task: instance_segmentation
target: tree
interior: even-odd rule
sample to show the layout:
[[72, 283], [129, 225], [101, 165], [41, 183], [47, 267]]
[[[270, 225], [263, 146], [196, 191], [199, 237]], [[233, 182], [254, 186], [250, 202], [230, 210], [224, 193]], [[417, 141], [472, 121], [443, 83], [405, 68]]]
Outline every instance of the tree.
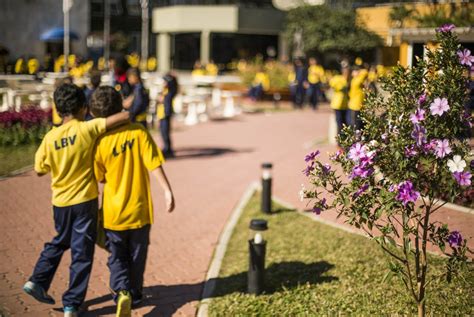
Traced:
[[[452, 33], [453, 25], [445, 25], [437, 30], [438, 50], [428, 51], [426, 60], [420, 60], [414, 68], [397, 67], [381, 84], [387, 95], [383, 96], [373, 93], [367, 96], [362, 118], [365, 125], [361, 132], [346, 128], [339, 142], [346, 152], [337, 152], [331, 159], [345, 172], [343, 176], [328, 164], [320, 163], [317, 152], [310, 153], [305, 159], [309, 164], [305, 171], [313, 187], [302, 192], [303, 196], [311, 200], [314, 212], [318, 214], [327, 209], [333, 208], [352, 225], [364, 231], [380, 245], [393, 260], [388, 264], [391, 272], [399, 277], [416, 304], [419, 317], [426, 316], [426, 294], [432, 282], [444, 278], [449, 280], [467, 264], [467, 242], [457, 230], [451, 229], [446, 225], [432, 220], [432, 216], [446, 203], [439, 200], [442, 195], [452, 201], [467, 189], [472, 188], [471, 181], [474, 164], [469, 159], [469, 145], [465, 137], [472, 124], [471, 114], [465, 110], [467, 71], [474, 63], [474, 59], [469, 50], [461, 48], [457, 39]], [[446, 271], [438, 277], [430, 272], [427, 245], [437, 246], [446, 256]]]
[[410, 18], [413, 14], [415, 10], [407, 7], [403, 5], [399, 5], [393, 7], [390, 12], [389, 15], [390, 20], [393, 26], [397, 28], [402, 28], [405, 21]]
[[334, 52], [346, 54], [353, 54], [372, 49], [382, 44], [381, 38], [377, 35], [367, 30], [361, 25], [357, 23], [356, 14], [354, 10], [342, 7], [331, 8], [325, 5], [311, 6], [306, 5], [290, 10], [287, 15], [286, 28], [287, 37], [291, 40], [297, 32], [302, 31], [304, 48], [306, 52], [314, 50], [323, 53], [330, 52]]

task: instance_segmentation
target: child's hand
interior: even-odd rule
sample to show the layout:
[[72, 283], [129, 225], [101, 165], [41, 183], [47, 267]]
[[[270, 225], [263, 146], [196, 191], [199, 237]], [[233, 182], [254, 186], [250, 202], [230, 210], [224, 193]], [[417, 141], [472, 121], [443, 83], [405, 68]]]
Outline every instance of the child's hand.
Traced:
[[175, 208], [175, 204], [174, 197], [173, 193], [171, 191], [167, 191], [166, 190], [165, 195], [166, 208], [169, 213], [173, 212]]

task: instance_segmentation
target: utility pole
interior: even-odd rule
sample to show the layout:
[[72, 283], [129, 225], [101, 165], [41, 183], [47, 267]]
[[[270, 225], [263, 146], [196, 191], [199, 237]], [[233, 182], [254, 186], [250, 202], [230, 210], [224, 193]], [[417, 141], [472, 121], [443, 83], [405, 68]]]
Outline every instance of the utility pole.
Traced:
[[145, 66], [145, 70], [146, 68], [148, 57], [148, 53], [149, 47], [148, 49], [149, 31], [149, 5], [148, 0], [140, 0], [142, 16], [142, 20], [141, 41], [141, 64]]
[[110, 0], [104, 0], [104, 29], [103, 33], [104, 51], [104, 56], [105, 70], [107, 71], [109, 70], [110, 48]]
[[70, 51], [69, 53], [70, 45], [70, 31], [69, 12], [72, 6], [73, 2], [73, 0], [63, 0], [63, 4], [64, 24], [63, 28], [64, 32], [63, 48], [64, 54], [64, 71], [67, 72], [69, 71], [69, 66], [68, 64]]

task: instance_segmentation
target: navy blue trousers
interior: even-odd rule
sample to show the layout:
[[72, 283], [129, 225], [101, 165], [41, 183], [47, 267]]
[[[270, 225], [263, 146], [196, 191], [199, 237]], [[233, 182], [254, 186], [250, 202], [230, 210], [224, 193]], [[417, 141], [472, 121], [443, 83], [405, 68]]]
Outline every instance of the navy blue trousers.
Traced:
[[70, 268], [69, 287], [63, 295], [62, 301], [64, 306], [73, 306], [77, 307], [81, 305], [85, 298], [93, 262], [97, 225], [98, 200], [95, 199], [90, 201], [66, 207], [59, 207], [53, 206], [55, 228], [57, 234], [50, 243], [46, 243], [32, 274], [29, 280], [40, 285], [47, 291], [50, 286], [63, 254], [66, 250], [71, 249], [71, 263]]
[[315, 83], [317, 84], [310, 84], [310, 85], [307, 92], [308, 98], [308, 100], [311, 106], [314, 110], [317, 108], [318, 100], [322, 93], [321, 90], [321, 84], [319, 83]]
[[251, 87], [248, 93], [248, 95], [251, 99], [255, 100], [259, 100], [262, 97], [263, 93], [263, 87], [261, 84], [257, 84], [259, 85], [253, 86]]
[[164, 146], [163, 149], [163, 153], [165, 156], [168, 155], [173, 154], [173, 152], [171, 140], [170, 136], [171, 126], [171, 117], [166, 117], [160, 120], [160, 132], [163, 142]]
[[119, 231], [105, 229], [107, 239], [106, 244], [107, 249], [110, 253], [108, 261], [108, 265], [110, 272], [110, 287], [116, 293], [122, 290], [130, 291], [134, 302], [142, 298], [142, 292], [145, 267], [149, 242], [150, 224], [138, 229]]

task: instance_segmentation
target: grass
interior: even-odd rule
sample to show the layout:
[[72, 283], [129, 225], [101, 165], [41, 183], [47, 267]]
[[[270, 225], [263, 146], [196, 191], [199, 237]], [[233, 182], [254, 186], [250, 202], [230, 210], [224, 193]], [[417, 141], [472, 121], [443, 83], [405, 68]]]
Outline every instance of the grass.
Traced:
[[30, 166], [34, 163], [34, 155], [36, 150], [38, 146], [37, 144], [27, 144], [29, 145], [8, 146], [4, 147], [0, 147], [0, 176], [7, 176], [13, 172], [20, 169]]
[[[401, 281], [396, 278], [383, 282], [387, 269], [386, 256], [374, 242], [364, 237], [346, 232], [314, 221], [298, 213], [280, 208], [280, 212], [267, 216], [259, 212], [259, 199], [254, 196], [247, 206], [232, 235], [221, 269], [212, 301], [209, 307], [209, 316], [222, 316], [225, 311], [225, 316], [275, 316], [354, 315], [416, 315], [416, 306], [406, 294]], [[472, 303], [474, 276], [472, 271], [466, 273], [465, 279], [455, 279], [451, 284], [441, 281], [434, 284], [429, 290], [427, 301], [427, 312], [436, 315], [472, 315], [474, 311]], [[267, 243], [266, 274], [265, 279], [266, 293], [259, 296], [245, 295], [248, 261], [247, 241], [249, 237], [248, 224], [252, 218], [268, 219], [269, 230], [264, 233]], [[430, 256], [431, 274], [442, 270], [444, 260], [436, 256]]]

